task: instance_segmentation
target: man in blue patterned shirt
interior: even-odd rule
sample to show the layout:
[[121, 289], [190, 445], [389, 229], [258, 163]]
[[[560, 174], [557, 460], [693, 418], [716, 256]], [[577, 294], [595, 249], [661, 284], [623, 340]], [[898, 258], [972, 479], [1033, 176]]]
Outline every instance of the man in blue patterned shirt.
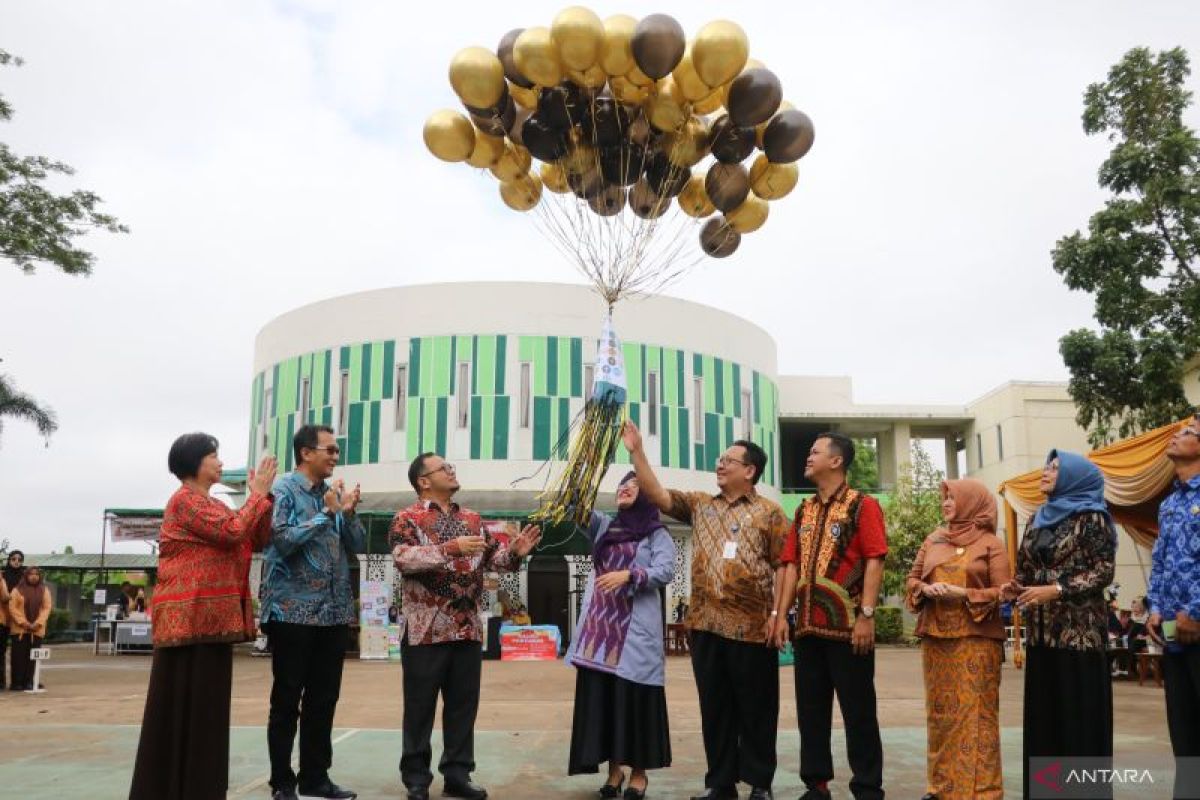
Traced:
[[[1195, 768], [1200, 755], [1200, 413], [1189, 422], [1180, 426], [1168, 445], [1166, 454], [1175, 468], [1176, 479], [1172, 492], [1161, 504], [1159, 512], [1159, 534], [1153, 550], [1148, 598], [1151, 612], [1149, 627], [1156, 639], [1166, 638], [1163, 665], [1169, 731], [1177, 764], [1175, 797], [1195, 797], [1200, 789], [1200, 769]], [[1174, 637], [1169, 629], [1174, 622]], [[1163, 620], [1167, 621], [1164, 638]]]
[[[358, 486], [347, 492], [341, 479], [329, 483], [340, 454], [331, 428], [306, 424], [295, 433], [293, 441], [296, 469], [275, 483], [272, 537], [264, 552], [265, 571], [260, 595], [262, 626], [271, 639], [273, 679], [268, 729], [272, 800], [297, 800], [296, 790], [309, 797], [351, 799], [357, 794], [331, 782], [328, 772], [332, 762], [331, 736], [350, 624], [355, 617], [349, 566], [350, 559], [365, 551], [366, 531], [355, 513], [361, 494]], [[298, 721], [300, 730], [298, 777], [291, 767], [291, 757]]]

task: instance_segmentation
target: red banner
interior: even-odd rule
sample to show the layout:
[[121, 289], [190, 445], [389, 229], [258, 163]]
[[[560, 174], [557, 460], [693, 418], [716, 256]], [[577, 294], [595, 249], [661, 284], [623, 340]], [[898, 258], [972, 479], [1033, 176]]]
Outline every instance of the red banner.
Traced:
[[499, 633], [502, 661], [521, 661], [556, 660], [559, 648], [560, 632], [556, 626], [503, 626]]

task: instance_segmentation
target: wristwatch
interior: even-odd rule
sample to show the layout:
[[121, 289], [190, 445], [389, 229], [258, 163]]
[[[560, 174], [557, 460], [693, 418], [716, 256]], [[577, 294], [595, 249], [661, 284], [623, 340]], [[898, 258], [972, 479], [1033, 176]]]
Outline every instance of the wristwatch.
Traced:
[[868, 619], [872, 619], [875, 612], [875, 606], [865, 606], [865, 605], [860, 608], [862, 616]]

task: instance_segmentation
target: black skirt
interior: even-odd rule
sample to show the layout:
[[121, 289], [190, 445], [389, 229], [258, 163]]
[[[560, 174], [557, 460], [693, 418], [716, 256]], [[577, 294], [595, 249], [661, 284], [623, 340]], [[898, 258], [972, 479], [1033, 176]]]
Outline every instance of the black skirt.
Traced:
[[663, 687], [632, 682], [611, 674], [578, 667], [568, 774], [593, 774], [599, 772], [599, 765], [610, 761], [636, 769], [657, 769], [670, 766], [671, 758], [667, 705]]
[[232, 661], [232, 644], [198, 644], [186, 646], [155, 648], [137, 754], [129, 798], [133, 800], [224, 800], [228, 787]]
[[[1030, 758], [1096, 757], [1111, 758], [1113, 753], [1113, 710], [1111, 673], [1105, 651], [1083, 651], [1030, 645], [1026, 651], [1024, 703], [1023, 768], [1024, 796], [1029, 797]], [[1097, 796], [1111, 797], [1111, 784], [1096, 788]]]

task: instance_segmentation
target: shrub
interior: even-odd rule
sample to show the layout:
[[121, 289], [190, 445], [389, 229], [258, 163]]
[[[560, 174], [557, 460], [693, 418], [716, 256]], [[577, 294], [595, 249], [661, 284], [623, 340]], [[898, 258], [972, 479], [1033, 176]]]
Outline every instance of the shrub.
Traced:
[[70, 627], [71, 620], [69, 611], [61, 608], [56, 608], [51, 610], [47, 623], [46, 638], [51, 640]]
[[893, 644], [904, 641], [902, 608], [891, 606], [882, 606], [877, 608], [874, 615], [875, 623], [875, 638], [878, 643]]

